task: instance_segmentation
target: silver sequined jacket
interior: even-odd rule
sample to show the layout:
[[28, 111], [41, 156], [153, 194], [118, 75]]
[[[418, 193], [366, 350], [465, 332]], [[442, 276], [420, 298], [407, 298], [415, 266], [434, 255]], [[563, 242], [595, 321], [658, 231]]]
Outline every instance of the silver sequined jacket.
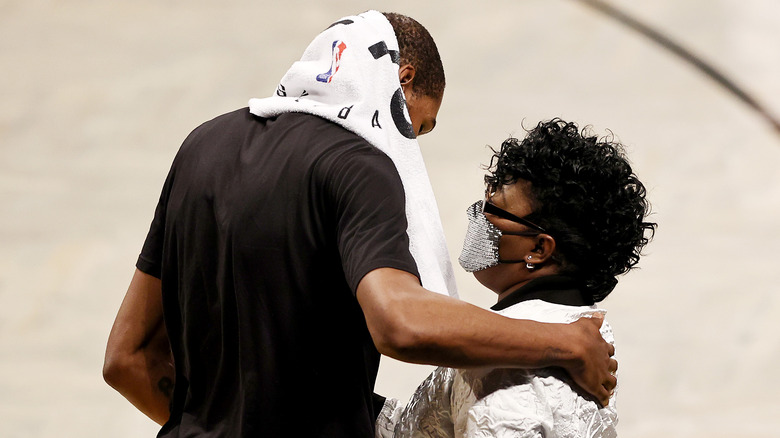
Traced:
[[[471, 369], [465, 370], [439, 367], [417, 388], [408, 405], [403, 406], [393, 399], [387, 399], [377, 421], [376, 438], [511, 437], [533, 438], [616, 437], [617, 414], [614, 395], [607, 406], [601, 409], [596, 403], [585, 398], [570, 386], [571, 379], [561, 370], [552, 368], [532, 371], [513, 369]], [[593, 306], [576, 307], [548, 303], [540, 300], [529, 300], [496, 312], [508, 317], [546, 322], [571, 323], [582, 317], [604, 312]], [[607, 342], [614, 344], [614, 339], [610, 325], [605, 321], [600, 332]]]

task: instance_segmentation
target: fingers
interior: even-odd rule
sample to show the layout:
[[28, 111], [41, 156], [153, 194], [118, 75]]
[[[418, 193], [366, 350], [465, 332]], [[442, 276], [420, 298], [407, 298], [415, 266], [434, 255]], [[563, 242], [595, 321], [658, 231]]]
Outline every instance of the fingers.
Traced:
[[596, 397], [599, 403], [602, 407], [606, 406], [609, 404], [609, 400], [611, 396], [611, 391], [607, 390], [607, 389], [603, 387], [598, 390], [597, 394], [594, 394]]
[[[584, 337], [579, 341], [579, 345], [585, 347], [581, 362], [573, 369], [567, 368], [576, 382], [587, 392], [591, 394], [594, 400], [607, 407], [617, 385], [616, 373], [618, 368], [617, 360], [612, 357], [615, 353], [615, 347], [604, 340], [599, 332], [598, 328], [603, 322], [603, 316], [599, 314], [589, 318], [583, 318], [577, 321]], [[604, 353], [608, 354], [605, 358]]]
[[606, 379], [602, 384], [603, 389], [608, 393], [606, 399], [600, 398], [601, 407], [609, 405], [609, 400], [614, 394], [615, 389], [617, 385], [617, 379], [615, 375], [618, 367], [618, 362], [614, 359], [610, 358], [608, 368], [610, 374], [606, 378]]
[[604, 388], [608, 393], [612, 393], [614, 390], [617, 384], [617, 378], [613, 375], [609, 375], [606, 379], [602, 385]]
[[608, 405], [610, 399], [614, 394], [617, 383], [616, 377], [610, 374], [606, 379], [598, 390], [593, 394], [597, 399], [601, 406], [604, 407]]
[[[609, 405], [609, 399], [613, 397], [615, 389], [617, 385], [617, 379], [615, 375], [618, 368], [618, 361], [610, 357], [608, 363], [607, 369], [609, 374], [606, 377], [602, 384], [603, 392], [596, 394], [602, 407]], [[614, 355], [614, 346], [610, 345], [610, 356]]]
[[617, 372], [618, 368], [618, 362], [614, 358], [610, 358], [609, 361], [608, 367], [608, 371], [613, 375]]

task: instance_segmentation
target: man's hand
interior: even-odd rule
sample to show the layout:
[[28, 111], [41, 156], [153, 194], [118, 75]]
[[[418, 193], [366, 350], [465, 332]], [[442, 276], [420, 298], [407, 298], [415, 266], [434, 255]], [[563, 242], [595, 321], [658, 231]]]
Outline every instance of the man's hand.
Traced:
[[571, 364], [564, 366], [577, 385], [595, 397], [598, 402], [603, 406], [607, 405], [617, 383], [614, 373], [617, 371], [618, 363], [613, 357], [615, 350], [614, 346], [604, 341], [599, 331], [603, 321], [603, 317], [595, 316], [590, 318], [582, 318], [570, 325], [573, 333], [568, 339], [574, 346], [575, 358]]

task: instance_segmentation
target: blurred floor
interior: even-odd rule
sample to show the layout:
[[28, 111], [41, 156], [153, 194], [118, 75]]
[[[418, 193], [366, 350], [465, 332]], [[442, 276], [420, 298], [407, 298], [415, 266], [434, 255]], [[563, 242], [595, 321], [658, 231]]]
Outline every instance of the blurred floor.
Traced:
[[[507, 136], [554, 116], [591, 125], [600, 135], [610, 130], [626, 145], [640, 177], [649, 188], [659, 229], [637, 271], [627, 275], [603, 305], [616, 332], [620, 365], [620, 434], [632, 437], [775, 437], [780, 429], [780, 382], [774, 368], [780, 360], [780, 302], [777, 246], [780, 242], [780, 137], [756, 114], [698, 71], [642, 37], [573, 0], [542, 0], [429, 3], [406, 0], [373, 2], [370, 7], [409, 14], [425, 24], [439, 44], [449, 83], [436, 132], [420, 140], [437, 196], [453, 260], [457, 257], [465, 227], [464, 208], [482, 194], [481, 167], [491, 156], [485, 145], [498, 145]], [[184, 137], [200, 122], [241, 106], [251, 97], [270, 95], [282, 75], [318, 31], [337, 18], [367, 9], [367, 3], [355, 0], [316, 5], [300, 0], [270, 5], [265, 2], [115, 2], [67, 1], [0, 1], [0, 206], [0, 435], [7, 437], [153, 436], [158, 428], [101, 381], [101, 366], [106, 337], [128, 283], [170, 161]], [[770, 0], [661, 1], [643, 2], [611, 1], [700, 54], [780, 115], [780, 3]], [[384, 361], [377, 392], [406, 399], [431, 368]], [[487, 307], [496, 299], [463, 272], [457, 272], [462, 299]]]

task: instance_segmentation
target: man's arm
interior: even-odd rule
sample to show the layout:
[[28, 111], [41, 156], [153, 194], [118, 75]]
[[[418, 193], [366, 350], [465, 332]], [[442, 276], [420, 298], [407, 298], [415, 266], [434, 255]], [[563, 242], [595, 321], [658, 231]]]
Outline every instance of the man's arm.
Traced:
[[604, 341], [599, 332], [600, 319], [584, 319], [572, 324], [549, 324], [506, 318], [464, 302], [423, 289], [414, 275], [390, 267], [370, 271], [360, 282], [357, 289], [357, 298], [364, 313], [371, 336], [380, 353], [403, 361], [453, 367], [495, 366], [529, 368], [556, 366], [566, 369], [578, 385], [591, 394], [604, 406], [608, 403], [610, 393], [616, 385], [616, 379], [611, 373], [617, 370], [617, 362], [610, 357], [614, 352], [614, 347]]
[[175, 376], [170, 345], [163, 319], [161, 281], [154, 277], [136, 269], [109, 336], [106, 352], [103, 373], [105, 381], [151, 419], [162, 425], [169, 419], [169, 407]]

